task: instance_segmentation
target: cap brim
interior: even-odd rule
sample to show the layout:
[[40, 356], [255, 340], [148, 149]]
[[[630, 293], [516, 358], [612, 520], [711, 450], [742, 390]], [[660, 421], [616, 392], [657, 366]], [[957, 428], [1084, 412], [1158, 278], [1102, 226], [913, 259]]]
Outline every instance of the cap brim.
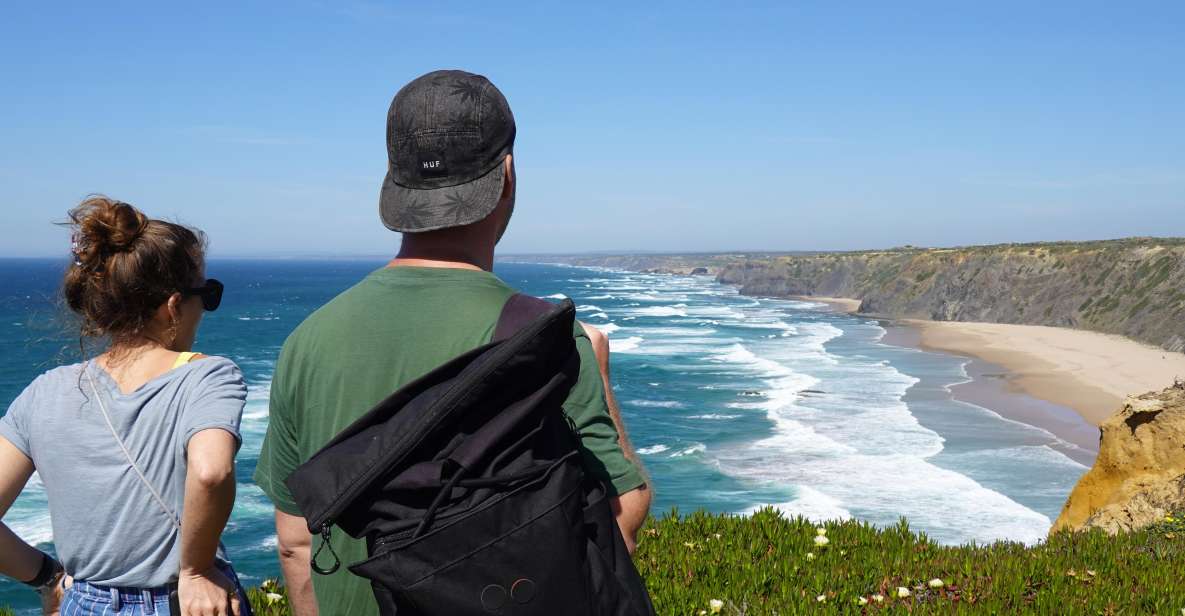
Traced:
[[392, 173], [388, 171], [380, 192], [380, 215], [385, 226], [394, 231], [409, 233], [422, 232], [467, 225], [486, 218], [496, 207], [502, 194], [504, 173], [504, 164], [500, 163], [483, 176], [466, 183], [442, 188], [428, 189], [414, 189], [395, 183]]

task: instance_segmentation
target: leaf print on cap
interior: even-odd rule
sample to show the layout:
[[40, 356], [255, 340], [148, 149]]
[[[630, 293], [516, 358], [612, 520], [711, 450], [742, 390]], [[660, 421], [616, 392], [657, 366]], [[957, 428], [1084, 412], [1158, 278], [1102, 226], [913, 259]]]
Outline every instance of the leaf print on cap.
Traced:
[[461, 96], [463, 104], [471, 101], [475, 102], [479, 101], [484, 90], [485, 84], [472, 80], [462, 79], [454, 82], [450, 94], [452, 96]]
[[450, 218], [459, 225], [463, 220], [468, 220], [468, 216], [473, 210], [472, 203], [466, 199], [459, 191], [454, 191], [446, 196], [446, 200], [443, 205], [442, 216]]
[[427, 226], [431, 216], [427, 201], [420, 201], [417, 197], [412, 197], [402, 211], [400, 227], [409, 228], [421, 228]]

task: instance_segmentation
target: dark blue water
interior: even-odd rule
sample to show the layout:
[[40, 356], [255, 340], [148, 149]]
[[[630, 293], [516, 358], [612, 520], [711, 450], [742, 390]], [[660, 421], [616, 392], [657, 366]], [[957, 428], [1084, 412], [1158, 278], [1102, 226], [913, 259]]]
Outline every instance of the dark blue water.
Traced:
[[[1042, 537], [1084, 467], [1058, 452], [1069, 446], [1045, 431], [1002, 419], [987, 409], [951, 400], [949, 386], [967, 380], [963, 359], [880, 344], [885, 331], [876, 322], [828, 311], [814, 303], [746, 298], [706, 277], [663, 276], [545, 265], [504, 263], [495, 271], [514, 287], [539, 296], [569, 296], [577, 302], [580, 318], [609, 332], [613, 354], [615, 387], [630, 434], [655, 485], [655, 511], [703, 509], [738, 513], [766, 504], [819, 519], [855, 517], [886, 525], [903, 516], [938, 540], [951, 543], [1001, 538], [1034, 541]], [[379, 261], [219, 261], [209, 263], [209, 275], [227, 283], [224, 305], [204, 320], [196, 349], [236, 360], [250, 382], [243, 445], [239, 458], [239, 497], [224, 539], [247, 584], [278, 575], [270, 503], [250, 481], [267, 421], [267, 394], [276, 355], [287, 334], [312, 311], [383, 263]], [[56, 298], [62, 262], [0, 260], [0, 409], [4, 409], [35, 376], [52, 366], [79, 360], [78, 341]], [[50, 550], [52, 538], [43, 492], [35, 479], [4, 519], [22, 538]], [[32, 607], [35, 596], [9, 581], [0, 581], [0, 604]]]

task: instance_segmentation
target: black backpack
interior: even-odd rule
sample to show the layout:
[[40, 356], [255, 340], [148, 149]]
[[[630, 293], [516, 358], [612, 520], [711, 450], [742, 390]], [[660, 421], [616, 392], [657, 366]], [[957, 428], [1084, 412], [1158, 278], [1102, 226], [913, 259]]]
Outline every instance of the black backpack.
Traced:
[[[577, 378], [580, 359], [572, 336], [576, 311], [570, 299], [557, 306], [522, 294], [513, 296], [504, 308], [491, 343], [459, 356], [395, 392], [336, 437], [285, 480], [314, 534], [320, 534], [326, 547], [333, 525], [367, 542], [369, 559], [349, 566], [350, 572], [370, 580], [382, 615], [464, 616], [469, 614], [649, 616], [655, 614], [645, 587], [631, 560], [612, 513], [604, 485], [584, 474], [578, 437], [561, 407]], [[332, 567], [322, 568], [314, 554], [312, 568], [322, 574], [334, 573], [340, 564], [334, 553]]]

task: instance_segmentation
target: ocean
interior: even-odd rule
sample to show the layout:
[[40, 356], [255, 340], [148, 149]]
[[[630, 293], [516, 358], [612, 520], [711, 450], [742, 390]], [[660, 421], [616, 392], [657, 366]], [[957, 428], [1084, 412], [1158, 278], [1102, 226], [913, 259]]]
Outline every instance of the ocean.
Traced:
[[[950, 387], [968, 381], [967, 359], [886, 344], [884, 323], [836, 312], [819, 303], [746, 297], [706, 276], [673, 276], [543, 264], [499, 263], [494, 271], [524, 292], [553, 299], [572, 297], [581, 319], [602, 329], [611, 337], [615, 389], [631, 438], [653, 481], [655, 512], [696, 510], [742, 513], [767, 505], [815, 519], [853, 518], [888, 526], [905, 517], [913, 528], [947, 544], [1005, 539], [1033, 543], [1044, 537], [1090, 455], [1046, 430], [1007, 419], [989, 409], [953, 399]], [[384, 263], [378, 260], [213, 260], [207, 272], [227, 284], [223, 306], [203, 321], [196, 350], [235, 359], [249, 380], [249, 397], [243, 424], [244, 445], [238, 457], [238, 499], [224, 539], [246, 585], [279, 575], [269, 502], [250, 481], [267, 423], [267, 399], [275, 358], [287, 334], [310, 312]], [[50, 260], [0, 260], [0, 409], [4, 409], [35, 376], [60, 363], [77, 361], [80, 347], [56, 296], [64, 263]], [[52, 538], [44, 493], [35, 478], [3, 519], [21, 538], [50, 550]], [[35, 607], [35, 596], [12, 581], [0, 580], [0, 606]]]

